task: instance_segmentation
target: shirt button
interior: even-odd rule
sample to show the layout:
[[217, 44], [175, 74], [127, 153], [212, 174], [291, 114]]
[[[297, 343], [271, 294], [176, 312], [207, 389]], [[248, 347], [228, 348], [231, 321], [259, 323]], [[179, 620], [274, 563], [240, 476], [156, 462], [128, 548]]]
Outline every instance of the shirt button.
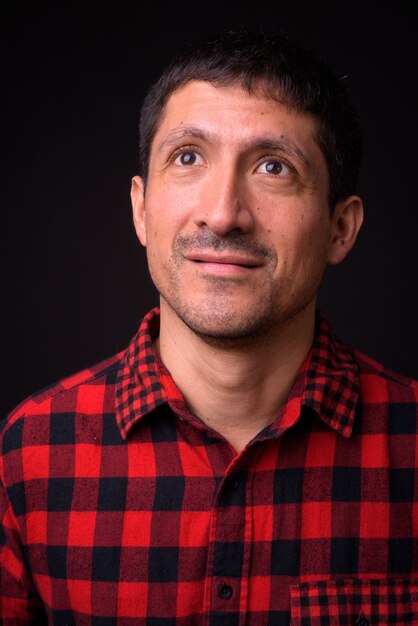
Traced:
[[219, 586], [218, 590], [218, 594], [221, 599], [227, 600], [231, 598], [233, 594], [233, 590], [231, 586], [225, 583], [224, 583]]
[[356, 620], [355, 625], [356, 626], [369, 626], [370, 623], [368, 619], [367, 619], [362, 616], [361, 616]]

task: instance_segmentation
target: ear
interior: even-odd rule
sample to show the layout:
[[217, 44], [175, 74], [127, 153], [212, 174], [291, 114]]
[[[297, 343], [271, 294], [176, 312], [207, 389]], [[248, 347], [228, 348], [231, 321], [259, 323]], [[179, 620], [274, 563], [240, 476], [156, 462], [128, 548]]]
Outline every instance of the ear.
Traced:
[[132, 177], [131, 186], [131, 193], [130, 191], [133, 214], [133, 221], [137, 235], [142, 245], [146, 247], [145, 209], [144, 186], [142, 178], [139, 176]]
[[332, 217], [330, 246], [328, 256], [328, 264], [335, 265], [339, 263], [346, 257], [353, 247], [360, 229], [363, 222], [363, 204], [361, 198], [357, 196], [350, 196], [336, 204]]

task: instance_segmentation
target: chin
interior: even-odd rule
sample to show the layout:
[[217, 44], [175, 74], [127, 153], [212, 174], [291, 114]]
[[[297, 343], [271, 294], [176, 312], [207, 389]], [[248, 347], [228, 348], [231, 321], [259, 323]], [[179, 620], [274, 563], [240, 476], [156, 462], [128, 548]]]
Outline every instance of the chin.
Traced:
[[235, 310], [221, 312], [218, 310], [214, 316], [213, 311], [209, 312], [194, 311], [188, 307], [187, 311], [175, 311], [180, 320], [196, 335], [208, 344], [219, 346], [229, 347], [232, 345], [246, 345], [250, 343], [259, 342], [263, 336], [270, 336], [277, 326], [277, 322], [272, 319], [271, 312], [262, 311], [258, 313], [253, 310], [246, 313], [240, 313]]
[[[257, 297], [255, 293], [235, 298], [233, 294], [223, 292], [214, 294], [196, 294], [191, 298], [182, 298], [180, 287], [177, 283], [177, 290], [173, 286], [164, 293], [160, 291], [161, 300], [181, 322], [197, 336], [207, 343], [224, 346], [253, 344], [271, 340], [280, 333], [281, 329], [305, 313], [307, 308], [314, 302], [316, 291], [312, 289], [306, 289], [291, 299], [284, 297], [284, 287], [279, 290], [258, 290]], [[286, 293], [291, 290], [287, 288]]]

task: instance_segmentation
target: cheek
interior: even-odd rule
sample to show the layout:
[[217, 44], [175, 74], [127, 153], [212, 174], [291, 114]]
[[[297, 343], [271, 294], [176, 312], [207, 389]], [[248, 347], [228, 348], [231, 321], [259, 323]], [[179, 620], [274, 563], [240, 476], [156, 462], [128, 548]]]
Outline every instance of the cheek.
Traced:
[[296, 271], [302, 266], [309, 272], [310, 267], [314, 272], [317, 265], [322, 265], [327, 256], [330, 228], [329, 221], [320, 217], [316, 218], [308, 211], [290, 214], [286, 220], [282, 219], [271, 226], [271, 236], [275, 233], [274, 242], [280, 265], [280, 258], [290, 270]]
[[166, 186], [154, 185], [149, 192], [149, 197], [153, 200], [146, 203], [146, 222], [147, 232], [154, 236], [167, 233], [183, 227], [187, 221], [191, 211], [193, 199], [182, 191], [171, 186]]
[[176, 239], [179, 234], [184, 230], [187, 220], [182, 212], [178, 210], [176, 206], [170, 198], [159, 197], [153, 199], [152, 205], [147, 207], [145, 223], [147, 244], [146, 244], [148, 259], [156, 267], [162, 265], [167, 265], [172, 256]]

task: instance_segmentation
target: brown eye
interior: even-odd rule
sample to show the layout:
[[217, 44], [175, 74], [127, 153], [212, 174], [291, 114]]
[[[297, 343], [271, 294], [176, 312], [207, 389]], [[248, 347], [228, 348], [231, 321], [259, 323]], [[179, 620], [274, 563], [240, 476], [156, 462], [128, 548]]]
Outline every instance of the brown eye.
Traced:
[[174, 162], [178, 165], [185, 166], [189, 166], [198, 165], [202, 163], [202, 158], [197, 152], [189, 150], [190, 151], [185, 150], [178, 154]]
[[196, 159], [196, 155], [193, 153], [185, 152], [187, 153], [183, 153], [179, 158], [180, 158], [180, 162], [185, 165], [189, 165], [194, 163]]
[[264, 161], [259, 167], [258, 170], [262, 173], [273, 175], [288, 175], [290, 172], [290, 168], [284, 162], [277, 160], [270, 160], [272, 159]]
[[277, 162], [270, 162], [266, 164], [266, 171], [273, 174], [276, 173], [280, 173], [282, 170], [282, 164]]

